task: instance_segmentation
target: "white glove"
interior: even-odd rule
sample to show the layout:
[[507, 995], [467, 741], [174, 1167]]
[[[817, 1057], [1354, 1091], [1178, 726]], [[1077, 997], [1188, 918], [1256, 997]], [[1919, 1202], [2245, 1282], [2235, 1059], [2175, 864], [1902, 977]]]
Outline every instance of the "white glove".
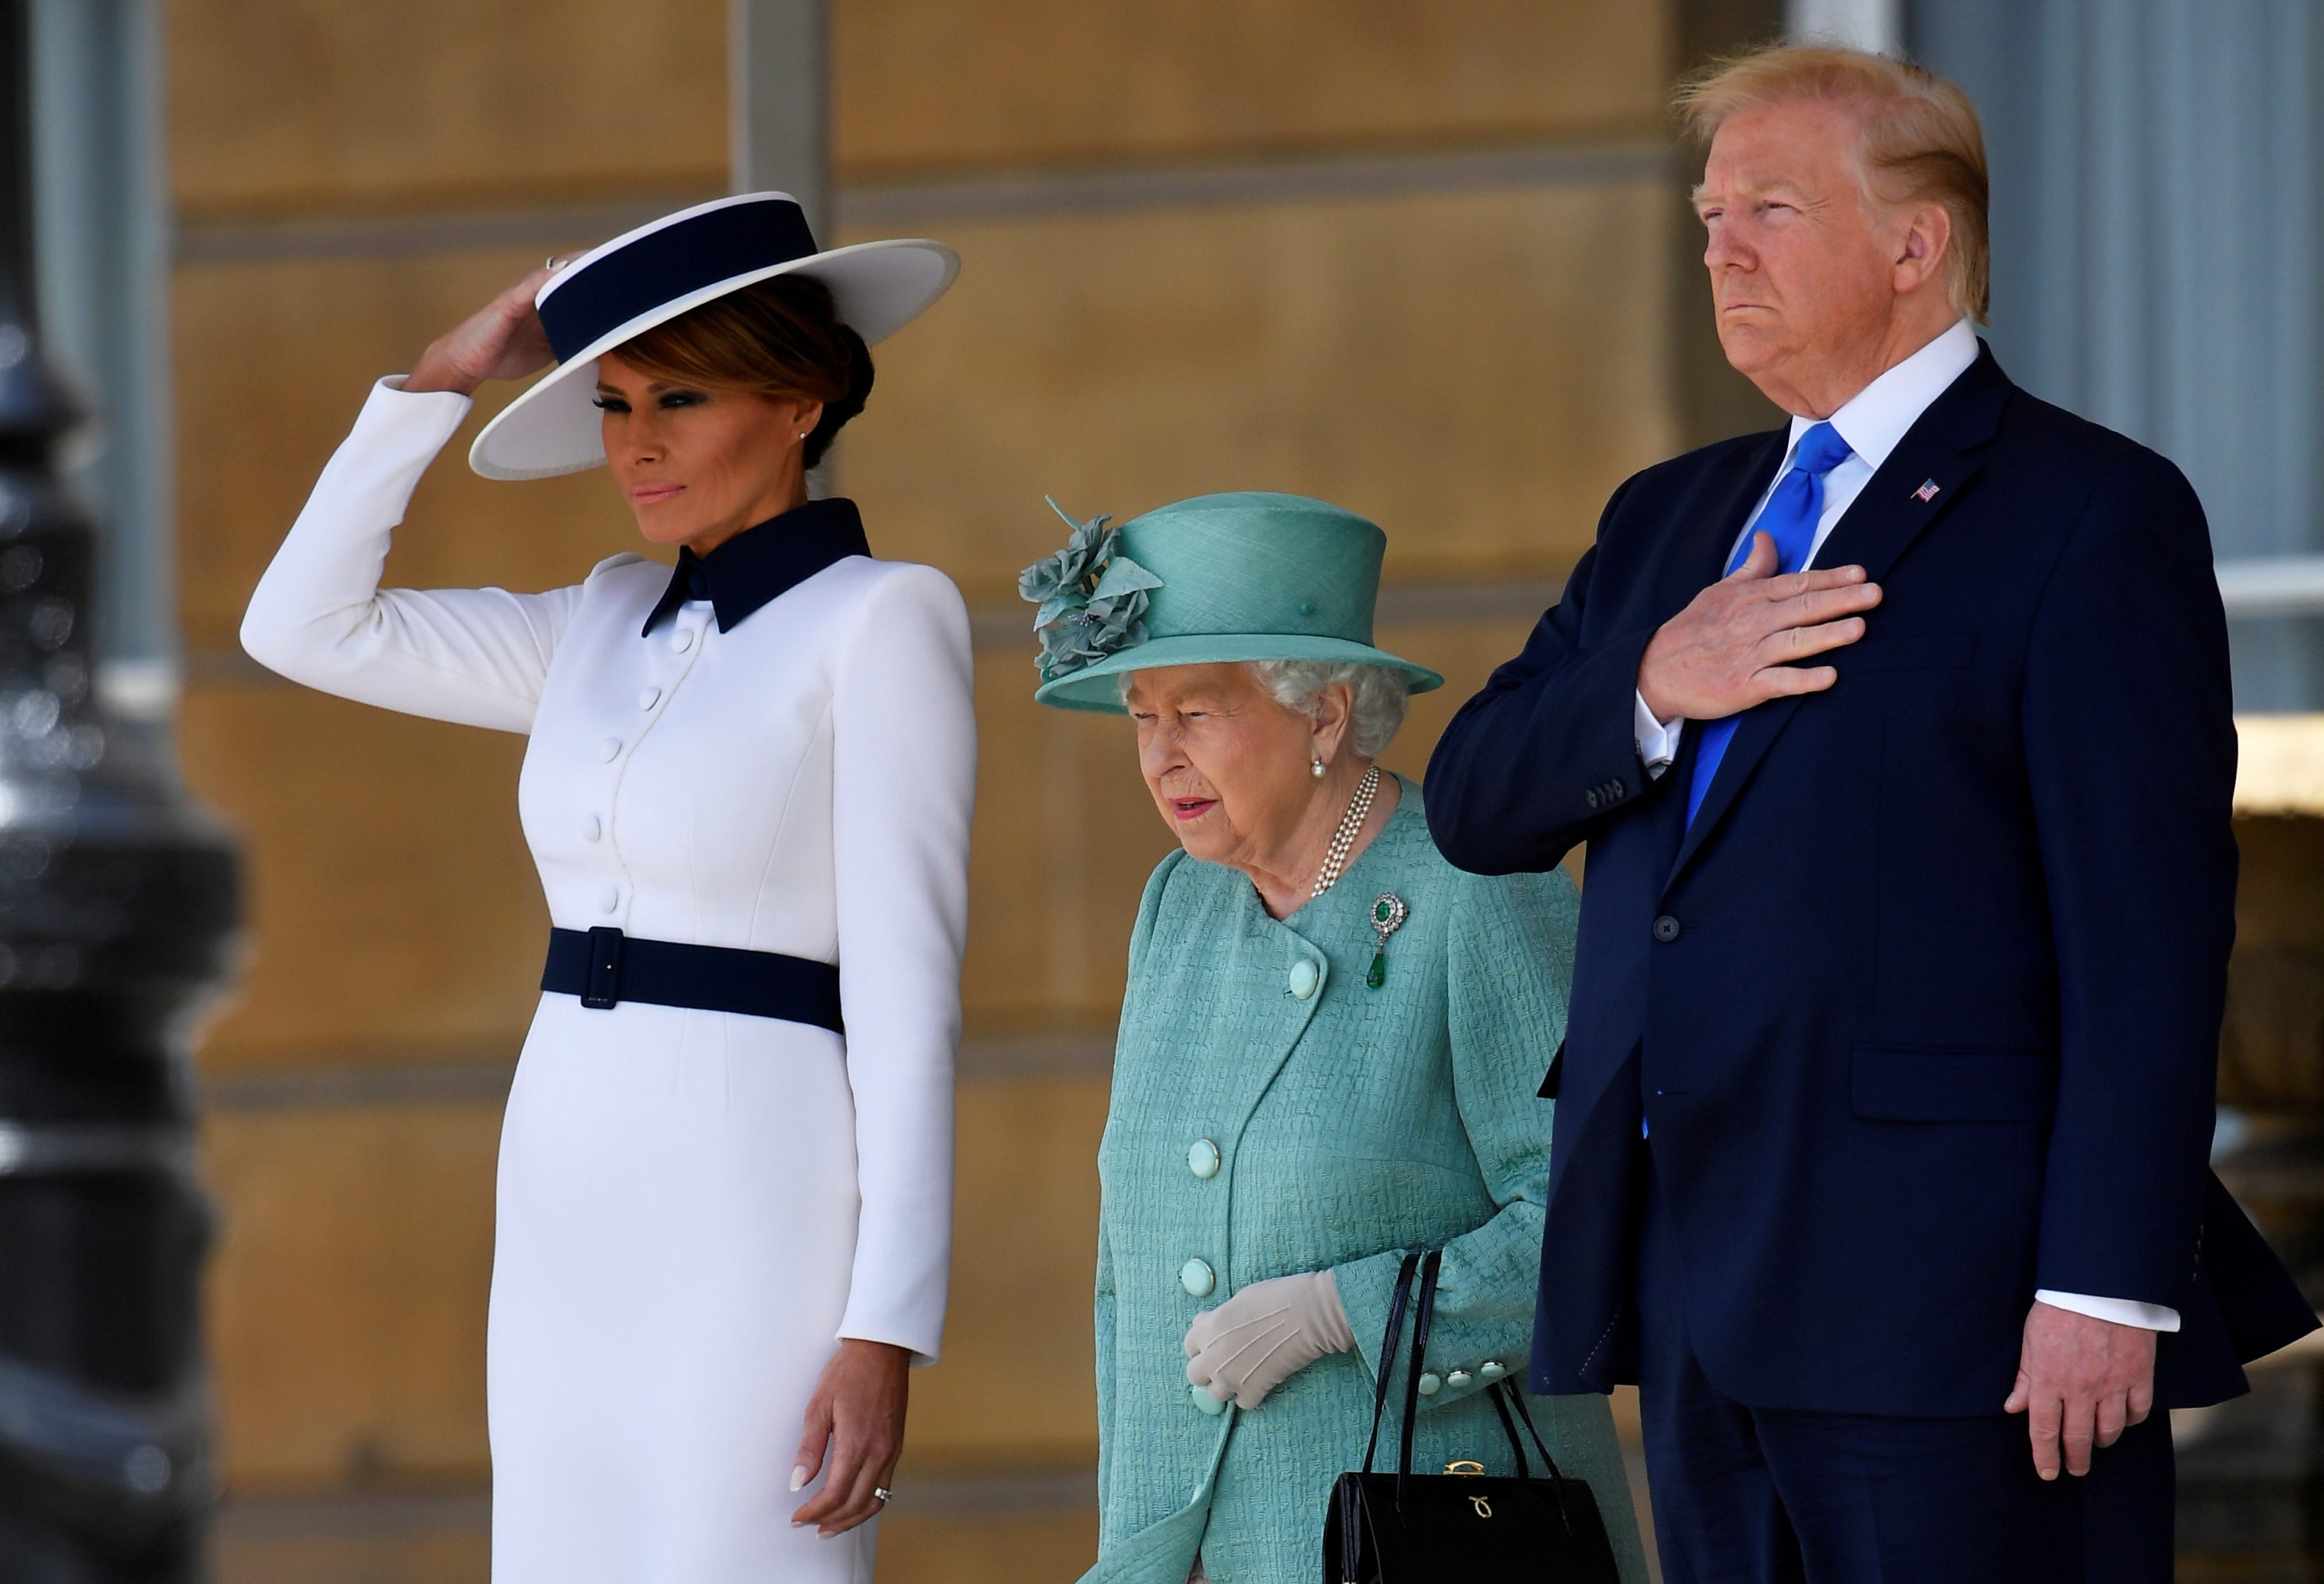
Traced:
[[1328, 1353], [1352, 1351], [1356, 1343], [1332, 1272], [1326, 1269], [1266, 1279], [1242, 1289], [1216, 1308], [1197, 1314], [1185, 1335], [1186, 1378], [1222, 1404], [1231, 1398], [1242, 1410], [1251, 1410], [1292, 1375]]

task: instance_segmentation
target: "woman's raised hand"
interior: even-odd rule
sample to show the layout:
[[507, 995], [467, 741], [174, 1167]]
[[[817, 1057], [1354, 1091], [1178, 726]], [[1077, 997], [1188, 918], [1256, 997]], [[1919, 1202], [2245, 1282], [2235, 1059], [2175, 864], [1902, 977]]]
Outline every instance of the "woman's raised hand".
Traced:
[[432, 342], [405, 381], [406, 391], [451, 391], [468, 395], [486, 379], [517, 379], [547, 366], [555, 357], [534, 305], [534, 298], [554, 270], [549, 263], [526, 273], [460, 325]]

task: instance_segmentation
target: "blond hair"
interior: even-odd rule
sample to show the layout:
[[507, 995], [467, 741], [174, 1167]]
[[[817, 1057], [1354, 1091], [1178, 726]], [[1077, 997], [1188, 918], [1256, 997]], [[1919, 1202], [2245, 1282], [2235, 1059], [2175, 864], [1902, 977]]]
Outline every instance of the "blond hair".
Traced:
[[1707, 145], [1722, 123], [1738, 112], [1791, 103], [1822, 102], [1854, 111], [1860, 129], [1859, 158], [1867, 196], [1887, 204], [1936, 203], [1947, 211], [1952, 226], [1946, 266], [1948, 291], [1957, 309], [1984, 324], [1989, 305], [1989, 180], [1981, 130], [1974, 107], [1960, 87], [1910, 62], [1876, 53], [1827, 46], [1774, 46], [1717, 60], [1681, 82], [1674, 98], [1690, 134]]

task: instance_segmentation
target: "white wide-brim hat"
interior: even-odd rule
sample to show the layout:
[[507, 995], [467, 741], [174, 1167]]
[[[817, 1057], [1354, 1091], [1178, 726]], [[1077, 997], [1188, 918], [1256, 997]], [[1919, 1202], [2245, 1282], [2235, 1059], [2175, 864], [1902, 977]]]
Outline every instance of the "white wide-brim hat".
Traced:
[[509, 480], [541, 478], [584, 470], [604, 463], [600, 415], [594, 404], [596, 358], [642, 333], [720, 296], [776, 276], [799, 273], [830, 289], [839, 318], [870, 344], [877, 343], [932, 306], [958, 275], [958, 255], [943, 243], [924, 239], [883, 240], [819, 251], [799, 205], [788, 194], [768, 191], [725, 198], [689, 207], [615, 237], [567, 263], [542, 286], [534, 301], [558, 363], [486, 425], [469, 450], [470, 465], [484, 477]]

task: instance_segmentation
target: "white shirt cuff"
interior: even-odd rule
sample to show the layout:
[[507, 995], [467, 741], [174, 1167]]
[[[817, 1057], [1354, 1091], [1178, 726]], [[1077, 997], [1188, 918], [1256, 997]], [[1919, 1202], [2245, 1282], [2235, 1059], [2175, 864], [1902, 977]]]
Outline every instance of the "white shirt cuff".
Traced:
[[2177, 1332], [2181, 1328], [2181, 1316], [2174, 1309], [2139, 1302], [2044, 1290], [2037, 1290], [2035, 1300], [2057, 1308], [2116, 1323], [2163, 1332]]
[[1679, 749], [1683, 720], [1675, 720], [1666, 725], [1656, 718], [1640, 694], [1634, 695], [1634, 733], [1637, 752], [1650, 779], [1658, 779], [1674, 760]]

